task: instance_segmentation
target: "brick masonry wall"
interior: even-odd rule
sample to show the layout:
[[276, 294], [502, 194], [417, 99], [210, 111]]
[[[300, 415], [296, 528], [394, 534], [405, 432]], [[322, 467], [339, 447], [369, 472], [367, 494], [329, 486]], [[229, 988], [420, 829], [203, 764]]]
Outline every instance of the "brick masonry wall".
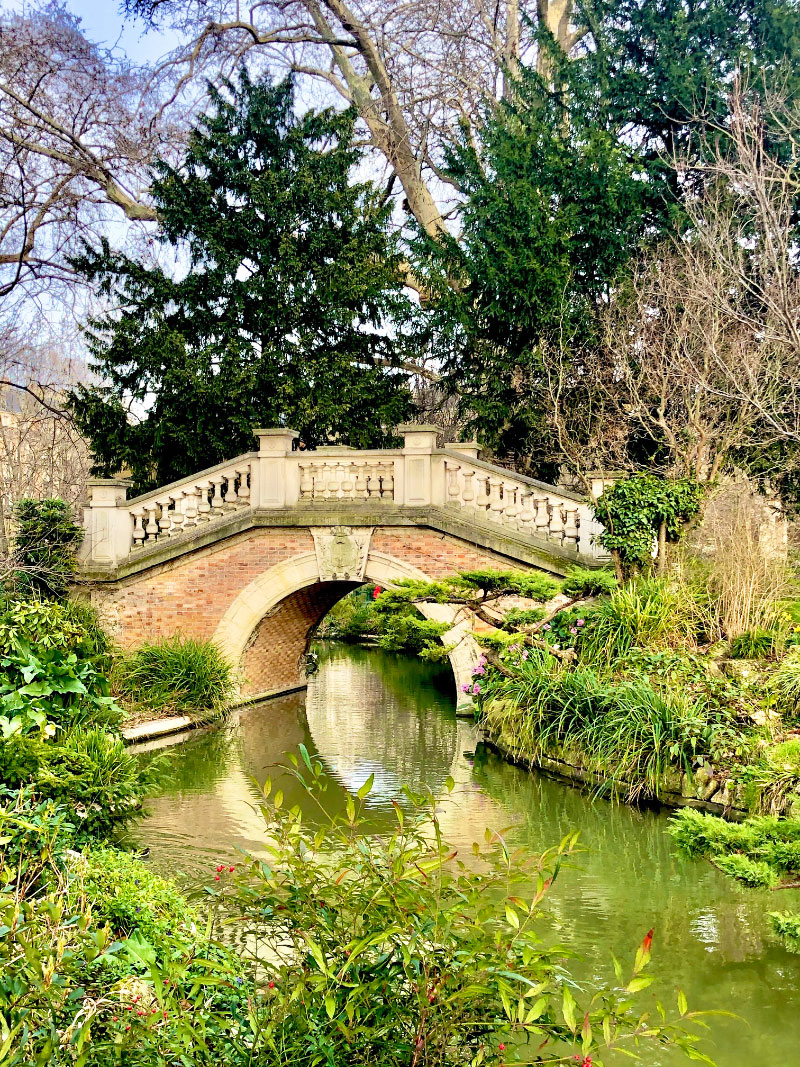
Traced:
[[[228, 607], [250, 582], [280, 562], [314, 550], [313, 538], [307, 528], [257, 528], [112, 584], [96, 587], [91, 597], [109, 629], [123, 648], [132, 648], [147, 640], [155, 640], [179, 633], [201, 639], [211, 639]], [[286, 598], [265, 617], [253, 633], [242, 664], [247, 692], [259, 692], [298, 683], [300, 673], [298, 662], [305, 648], [307, 633], [353, 584], [344, 582], [313, 585]], [[512, 560], [453, 537], [420, 527], [378, 527], [373, 534], [370, 549], [416, 567], [435, 579], [466, 569], [519, 567]]]
[[242, 667], [242, 694], [248, 696], [276, 689], [289, 688], [301, 682], [304, 675], [304, 659], [310, 630], [317, 625], [335, 603], [360, 583], [342, 582], [321, 583], [307, 587], [287, 597], [267, 613], [256, 629], [245, 652]]

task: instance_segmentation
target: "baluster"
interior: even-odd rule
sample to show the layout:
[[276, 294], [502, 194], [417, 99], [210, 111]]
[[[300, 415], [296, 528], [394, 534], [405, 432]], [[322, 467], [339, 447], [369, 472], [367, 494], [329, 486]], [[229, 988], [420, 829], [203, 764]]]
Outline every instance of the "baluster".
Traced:
[[460, 505], [460, 498], [461, 488], [459, 482], [459, 477], [460, 465], [446, 460], [445, 465], [446, 475], [448, 504], [457, 507]]
[[158, 501], [160, 508], [159, 528], [161, 534], [169, 534], [171, 529], [172, 513], [171, 505], [172, 501], [169, 497]]
[[144, 543], [146, 533], [143, 522], [144, 514], [144, 508], [140, 507], [132, 511], [134, 522], [132, 538], [135, 548]]
[[184, 517], [183, 528], [188, 528], [196, 526], [199, 507], [197, 496], [197, 487], [193, 486], [184, 491], [183, 513]]
[[380, 480], [380, 473], [378, 468], [374, 462], [369, 463], [368, 484], [368, 495], [370, 499], [380, 498], [381, 489]]
[[300, 462], [298, 465], [300, 473], [300, 499], [308, 501], [313, 499], [314, 482], [312, 472], [312, 464], [308, 462]]
[[462, 472], [463, 483], [463, 487], [461, 495], [461, 499], [463, 506], [472, 506], [475, 499], [475, 489], [474, 484], [475, 470], [464, 469]]
[[502, 479], [488, 477], [489, 497], [489, 509], [491, 513], [491, 518], [499, 522], [504, 508], [504, 503], [501, 497]]
[[382, 464], [380, 469], [381, 475], [381, 498], [389, 500], [394, 500], [394, 461]]
[[179, 490], [170, 496], [174, 503], [174, 507], [170, 513], [170, 524], [169, 531], [170, 536], [180, 533], [182, 529], [184, 521], [182, 506], [183, 491]]
[[513, 483], [503, 482], [504, 512], [504, 518], [510, 525], [515, 525], [520, 509], [517, 504], [517, 488]]
[[354, 480], [353, 469], [354, 465], [351, 461], [342, 465], [341, 492], [343, 498], [351, 499], [353, 494], [354, 484]]
[[211, 482], [208, 480], [195, 486], [199, 494], [199, 499], [197, 519], [198, 524], [209, 521], [212, 508], [209, 498], [209, 493], [211, 489]]
[[548, 504], [548, 499], [545, 497], [534, 498], [535, 514], [535, 521], [536, 533], [542, 537], [546, 537], [549, 529], [550, 519]]
[[313, 495], [315, 500], [320, 499], [326, 499], [328, 495], [327, 483], [328, 479], [328, 471], [327, 464], [323, 461], [316, 461], [313, 466], [313, 474], [314, 486]]
[[488, 476], [479, 476], [478, 480], [479, 488], [475, 506], [484, 511], [488, 510], [490, 499], [489, 480]]
[[564, 544], [573, 546], [577, 549], [579, 538], [579, 532], [580, 520], [578, 508], [565, 510], [566, 518], [564, 533]]
[[340, 474], [341, 468], [337, 461], [333, 461], [328, 466], [327, 490], [326, 495], [329, 499], [338, 498], [340, 486]]
[[239, 476], [238, 501], [244, 506], [248, 506], [250, 497], [250, 486], [249, 482], [250, 468], [250, 464], [236, 468], [236, 472]]
[[220, 475], [214, 475], [209, 479], [213, 488], [213, 496], [210, 502], [212, 511], [215, 512], [221, 512], [224, 508], [225, 501], [222, 492], [222, 487], [225, 481], [225, 477]]
[[355, 495], [360, 499], [367, 499], [368, 495], [368, 469], [367, 464], [363, 462], [356, 464]]
[[549, 528], [549, 539], [560, 544], [563, 538], [564, 528], [564, 521], [563, 517], [562, 506], [560, 502], [553, 502]]
[[518, 520], [520, 528], [525, 531], [529, 529], [534, 520], [535, 515], [533, 507], [533, 493], [529, 491], [520, 492], [521, 503], [521, 508]]
[[224, 476], [225, 482], [224, 505], [226, 509], [230, 510], [236, 507], [238, 503], [236, 484], [236, 476], [235, 472], [227, 472]]
[[148, 518], [145, 528], [146, 535], [148, 540], [157, 540], [159, 532], [159, 526], [156, 518], [159, 507], [158, 502], [154, 501], [143, 506], [147, 512]]

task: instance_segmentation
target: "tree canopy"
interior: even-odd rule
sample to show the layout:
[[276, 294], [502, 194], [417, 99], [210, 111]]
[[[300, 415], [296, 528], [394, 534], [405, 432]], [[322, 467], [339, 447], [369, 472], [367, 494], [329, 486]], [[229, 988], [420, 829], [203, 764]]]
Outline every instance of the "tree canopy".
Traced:
[[370, 184], [352, 180], [360, 155], [353, 143], [353, 113], [325, 111], [296, 114], [292, 82], [253, 81], [244, 70], [236, 82], [210, 91], [211, 107], [191, 136], [182, 165], [156, 164], [152, 193], [159, 217], [158, 242], [177, 253], [178, 271], [147, 265], [103, 243], [76, 259], [74, 265], [106, 296], [108, 310], [93, 321], [88, 337], [101, 383], [76, 389], [70, 400], [77, 421], [90, 440], [100, 474], [129, 469], [139, 490], [167, 482], [252, 448], [255, 425], [290, 425], [312, 446], [332, 438], [361, 447], [380, 446], [412, 409], [403, 366], [413, 355], [410, 324], [416, 310], [403, 289], [399, 246], [389, 229], [390, 211]]

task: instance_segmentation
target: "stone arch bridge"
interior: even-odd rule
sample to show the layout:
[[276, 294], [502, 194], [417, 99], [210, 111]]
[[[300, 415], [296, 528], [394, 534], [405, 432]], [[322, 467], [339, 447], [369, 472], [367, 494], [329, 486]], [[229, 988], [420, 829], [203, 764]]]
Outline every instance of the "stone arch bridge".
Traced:
[[[364, 581], [386, 587], [403, 578], [439, 579], [463, 569], [524, 567], [562, 574], [576, 560], [591, 566], [602, 558], [595, 538], [600, 531], [586, 499], [566, 489], [525, 478], [480, 460], [476, 443], [436, 446], [437, 427], [412, 425], [398, 428], [405, 441], [401, 449], [358, 451], [342, 445], [294, 452], [295, 431], [284, 429], [254, 430], [259, 449], [134, 499], [127, 499], [125, 481], [93, 481], [84, 519], [81, 574], [104, 621], [124, 648], [177, 633], [214, 641], [238, 668], [243, 700], [286, 691], [304, 684], [304, 656], [310, 632], [341, 597]], [[454, 624], [443, 640], [455, 646], [450, 656], [457, 684], [466, 681], [478, 652], [466, 624], [450, 605], [423, 605], [427, 616]]]

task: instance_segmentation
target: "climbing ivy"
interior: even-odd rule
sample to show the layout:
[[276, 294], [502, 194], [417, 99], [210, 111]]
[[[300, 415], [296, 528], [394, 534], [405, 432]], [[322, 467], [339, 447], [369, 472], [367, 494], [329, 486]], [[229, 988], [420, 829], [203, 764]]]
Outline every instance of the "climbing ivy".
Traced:
[[654, 545], [659, 544], [659, 557], [663, 551], [662, 543], [679, 541], [687, 523], [698, 514], [702, 502], [703, 486], [695, 480], [688, 478], [672, 480], [649, 474], [639, 474], [618, 482], [603, 493], [594, 506], [595, 517], [606, 527], [600, 541], [611, 553], [622, 576], [652, 564]]

